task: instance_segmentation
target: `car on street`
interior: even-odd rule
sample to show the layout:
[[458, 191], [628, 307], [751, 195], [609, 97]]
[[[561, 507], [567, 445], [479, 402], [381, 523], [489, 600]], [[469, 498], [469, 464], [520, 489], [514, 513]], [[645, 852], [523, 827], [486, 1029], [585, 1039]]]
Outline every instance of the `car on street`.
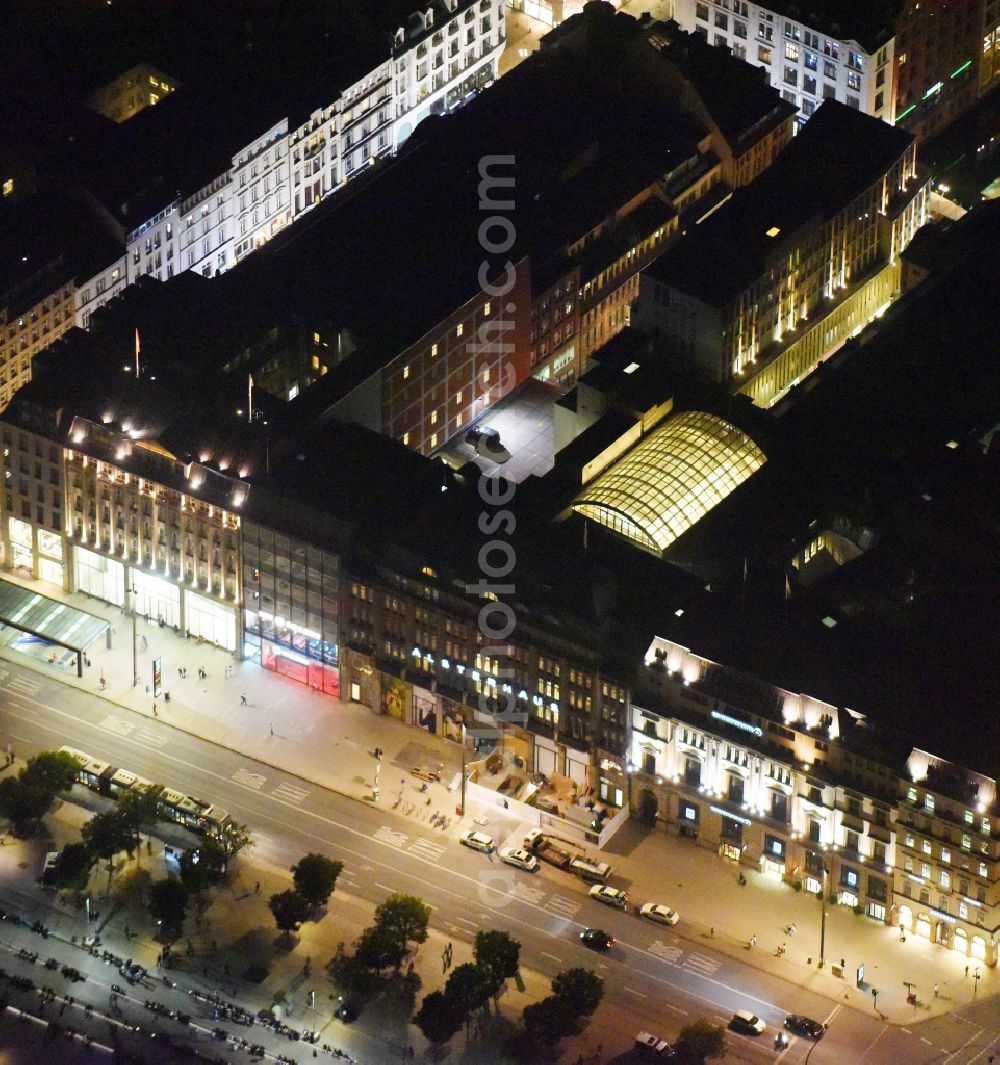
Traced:
[[674, 1051], [669, 1042], [652, 1033], [642, 1031], [637, 1034], [635, 1040], [636, 1049], [645, 1056], [654, 1056], [659, 1060], [667, 1060], [675, 1057]]
[[765, 1031], [766, 1023], [748, 1010], [736, 1010], [729, 1024], [730, 1029], [750, 1035], [760, 1035]]
[[583, 944], [591, 949], [600, 950], [606, 950], [613, 946], [615, 942], [614, 938], [604, 931], [596, 928], [586, 928], [580, 934], [580, 938]]
[[466, 833], [460, 838], [460, 842], [466, 846], [480, 851], [485, 853], [489, 853], [493, 851], [495, 845], [492, 837], [480, 832], [472, 830]]
[[800, 1015], [789, 1015], [784, 1022], [784, 1028], [794, 1034], [811, 1038], [815, 1040], [821, 1038], [825, 1031], [824, 1025], [816, 1020]]
[[598, 901], [610, 906], [626, 911], [628, 906], [628, 897], [625, 891], [603, 885], [595, 885], [590, 890], [590, 896]]
[[499, 856], [502, 861], [517, 868], [531, 872], [536, 870], [539, 866], [538, 859], [528, 851], [522, 848], [504, 847], [499, 850]]
[[655, 922], [663, 924], [672, 925], [676, 924], [679, 919], [678, 913], [668, 906], [662, 904], [646, 903], [641, 906], [640, 911], [641, 916]]

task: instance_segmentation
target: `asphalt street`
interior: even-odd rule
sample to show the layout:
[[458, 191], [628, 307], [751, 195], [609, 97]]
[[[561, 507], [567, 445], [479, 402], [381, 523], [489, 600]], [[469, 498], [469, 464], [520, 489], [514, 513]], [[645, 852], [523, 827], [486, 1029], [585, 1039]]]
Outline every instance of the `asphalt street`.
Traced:
[[[132, 713], [7, 662], [0, 671], [0, 727], [12, 738], [20, 758], [67, 743], [148, 778], [221, 805], [252, 828], [260, 856], [286, 868], [306, 851], [319, 849], [346, 864], [336, 890], [376, 903], [397, 890], [418, 895], [434, 908], [431, 923], [451, 939], [471, 941], [479, 928], [506, 927], [522, 944], [522, 964], [549, 976], [577, 964], [593, 967], [605, 981], [607, 1002], [593, 1022], [605, 1029], [605, 1054], [626, 1051], [633, 1033], [645, 1028], [671, 1039], [686, 1022], [701, 1016], [725, 1024], [737, 1008], [750, 1009], [767, 1023], [767, 1032], [758, 1038], [729, 1034], [727, 1061], [805, 1061], [821, 1065], [883, 1062], [985, 1064], [989, 1052], [1000, 1051], [990, 1006], [968, 1008], [909, 1029], [887, 1026], [874, 1013], [862, 1014], [713, 950], [711, 939], [685, 937], [683, 919], [674, 929], [657, 926], [589, 899], [587, 886], [572, 876], [545, 866], [531, 875], [458, 845], [454, 832], [432, 828], [420, 807], [407, 819], [393, 812], [392, 765], [387, 765], [381, 806], [360, 803]], [[830, 1025], [819, 1044], [794, 1037], [780, 1056], [773, 1047], [774, 1032], [788, 1013], [803, 1013]], [[405, 1034], [370, 1033], [361, 1061], [398, 1061]], [[618, 940], [608, 953], [594, 953], [580, 944], [579, 932], [588, 925], [603, 928]], [[442, 788], [432, 792], [432, 809], [448, 809], [453, 799]], [[634, 898], [633, 905], [659, 899]]]

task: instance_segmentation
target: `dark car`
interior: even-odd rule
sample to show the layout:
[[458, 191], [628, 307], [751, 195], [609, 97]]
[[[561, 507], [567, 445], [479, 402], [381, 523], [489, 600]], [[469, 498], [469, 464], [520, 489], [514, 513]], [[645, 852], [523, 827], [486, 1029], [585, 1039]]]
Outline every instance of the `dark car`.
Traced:
[[583, 944], [591, 949], [600, 950], [606, 950], [613, 946], [615, 942], [614, 938], [604, 931], [600, 929], [592, 928], [586, 928], [580, 934], [580, 938]]
[[345, 1024], [351, 1023], [359, 1016], [359, 1010], [356, 1004], [349, 1002], [343, 1002], [335, 1011], [335, 1016]]
[[817, 1021], [801, 1015], [789, 1015], [784, 1022], [784, 1028], [797, 1035], [809, 1037], [815, 1040], [821, 1038], [825, 1031], [824, 1025]]

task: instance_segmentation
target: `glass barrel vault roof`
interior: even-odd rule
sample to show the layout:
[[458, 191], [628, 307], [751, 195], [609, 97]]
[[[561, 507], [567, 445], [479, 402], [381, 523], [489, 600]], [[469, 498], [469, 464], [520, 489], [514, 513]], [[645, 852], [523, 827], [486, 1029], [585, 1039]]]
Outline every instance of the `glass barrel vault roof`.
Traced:
[[687, 410], [671, 418], [648, 434], [638, 445], [581, 491], [572, 505], [575, 511], [600, 523], [656, 553], [660, 553], [763, 465], [766, 456], [748, 434], [713, 414]]

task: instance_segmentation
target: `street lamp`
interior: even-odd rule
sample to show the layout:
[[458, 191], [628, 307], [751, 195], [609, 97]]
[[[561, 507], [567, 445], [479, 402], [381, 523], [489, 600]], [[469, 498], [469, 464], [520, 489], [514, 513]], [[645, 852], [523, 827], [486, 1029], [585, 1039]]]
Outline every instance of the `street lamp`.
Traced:
[[827, 882], [828, 870], [825, 860], [822, 865], [821, 916], [821, 932], [820, 953], [818, 967], [823, 969], [825, 962], [825, 941], [827, 906]]
[[136, 600], [137, 590], [134, 586], [130, 586], [128, 590], [130, 594], [130, 600], [132, 620], [133, 684], [135, 688], [139, 683], [139, 678], [137, 652], [137, 615]]
[[466, 726], [463, 719], [461, 723], [461, 791], [460, 814], [463, 817], [465, 813], [466, 797]]
[[974, 1001], [976, 1000], [978, 988], [978, 983], [981, 978], [981, 972], [980, 968], [977, 968], [972, 975], [974, 982], [974, 993], [973, 997]]

